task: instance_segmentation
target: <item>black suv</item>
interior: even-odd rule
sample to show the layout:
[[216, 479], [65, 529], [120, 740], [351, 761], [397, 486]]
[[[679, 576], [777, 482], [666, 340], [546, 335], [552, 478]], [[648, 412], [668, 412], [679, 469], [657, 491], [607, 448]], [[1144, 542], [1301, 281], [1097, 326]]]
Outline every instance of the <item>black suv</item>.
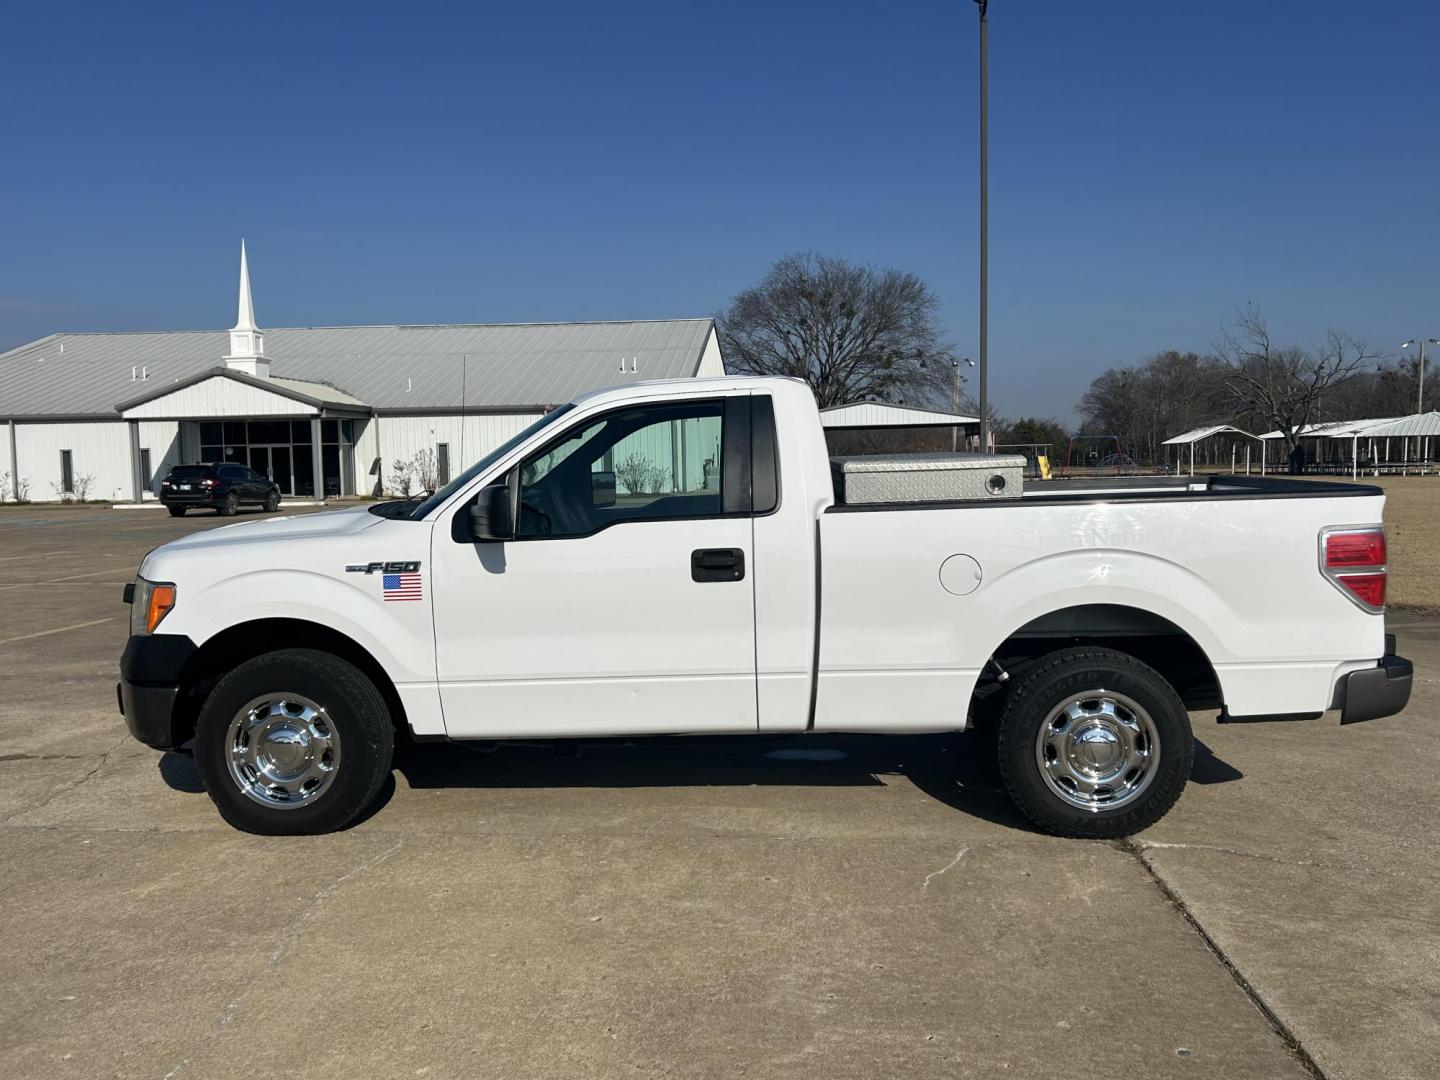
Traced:
[[207, 507], [215, 509], [219, 515], [234, 516], [242, 503], [259, 504], [268, 512], [278, 511], [281, 501], [281, 491], [277, 484], [246, 466], [234, 463], [175, 465], [161, 484], [160, 499], [172, 516], [182, 516], [189, 507]]

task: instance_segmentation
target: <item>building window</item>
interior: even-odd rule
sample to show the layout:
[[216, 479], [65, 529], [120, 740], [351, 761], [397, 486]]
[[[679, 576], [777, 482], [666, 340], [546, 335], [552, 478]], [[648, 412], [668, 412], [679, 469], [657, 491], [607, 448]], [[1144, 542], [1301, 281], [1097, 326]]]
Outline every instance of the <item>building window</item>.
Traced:
[[449, 443], [438, 443], [436, 450], [436, 482], [438, 487], [442, 487], [450, 482], [450, 466]]
[[140, 448], [140, 459], [141, 483], [142, 488], [149, 488], [153, 482], [153, 475], [151, 457], [151, 450], [148, 448]]
[[73, 450], [63, 448], [60, 452], [61, 458], [61, 492], [65, 494], [74, 494]]

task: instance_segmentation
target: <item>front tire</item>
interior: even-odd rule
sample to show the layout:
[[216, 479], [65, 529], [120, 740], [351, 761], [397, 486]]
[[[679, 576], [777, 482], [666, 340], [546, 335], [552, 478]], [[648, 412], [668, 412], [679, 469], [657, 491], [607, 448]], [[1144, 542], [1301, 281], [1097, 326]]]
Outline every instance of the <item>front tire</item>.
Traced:
[[238, 665], [216, 685], [199, 712], [195, 742], [195, 759], [205, 787], [223, 818], [238, 830], [265, 835], [304, 835], [331, 832], [349, 825], [372, 805], [391, 767], [395, 734], [385, 700], [364, 672], [339, 657], [310, 649], [285, 649], [260, 656]]
[[269, 513], [273, 513], [279, 510], [281, 502], [281, 495], [279, 491], [272, 491], [267, 495], [263, 505], [264, 510]]
[[1125, 837], [1153, 825], [1175, 804], [1188, 780], [1193, 762], [1193, 736], [1186, 710], [1172, 687], [1158, 672], [1127, 654], [1106, 648], [1082, 647], [1061, 650], [1041, 658], [1020, 675], [1008, 694], [999, 724], [998, 751], [1000, 770], [1012, 799], [1027, 817], [1046, 832], [1068, 837], [1102, 839]]

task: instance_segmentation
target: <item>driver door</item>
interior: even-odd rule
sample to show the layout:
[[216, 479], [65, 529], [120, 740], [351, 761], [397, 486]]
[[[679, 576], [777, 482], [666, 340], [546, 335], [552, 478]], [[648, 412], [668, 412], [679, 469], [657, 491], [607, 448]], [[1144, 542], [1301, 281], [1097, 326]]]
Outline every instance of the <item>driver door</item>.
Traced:
[[432, 542], [437, 671], [447, 732], [453, 737], [542, 737], [690, 732], [754, 732], [757, 728], [752, 515], [750, 511], [748, 393], [727, 398], [634, 404], [577, 420], [507, 475], [518, 510], [515, 539], [503, 542], [455, 542], [447, 519], [437, 523]]

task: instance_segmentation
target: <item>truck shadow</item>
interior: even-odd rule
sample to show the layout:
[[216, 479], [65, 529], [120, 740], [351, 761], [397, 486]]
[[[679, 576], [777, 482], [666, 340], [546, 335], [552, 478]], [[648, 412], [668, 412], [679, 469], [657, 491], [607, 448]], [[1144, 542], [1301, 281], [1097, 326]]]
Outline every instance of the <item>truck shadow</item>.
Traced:
[[946, 806], [987, 820], [1029, 831], [1032, 827], [1014, 808], [1005, 793], [991, 754], [966, 734], [899, 736], [838, 735], [698, 737], [502, 743], [489, 748], [465, 743], [410, 743], [397, 747], [396, 770], [411, 788], [574, 789], [613, 787], [881, 786], [901, 777]]
[[[398, 743], [394, 769], [412, 789], [546, 789], [786, 786], [805, 787], [881, 786], [901, 778], [940, 803], [967, 815], [1029, 833], [1036, 831], [1009, 801], [995, 763], [993, 741], [981, 733], [887, 736], [843, 735], [700, 737], [504, 743], [491, 745], [463, 743]], [[191, 754], [170, 752], [159, 758], [159, 774], [172, 789], [189, 793], [204, 792]], [[1243, 773], [1216, 756], [1206, 744], [1197, 739], [1193, 783], [1223, 783], [1242, 778]], [[392, 774], [373, 807], [355, 825], [379, 812], [395, 794], [396, 782]]]

